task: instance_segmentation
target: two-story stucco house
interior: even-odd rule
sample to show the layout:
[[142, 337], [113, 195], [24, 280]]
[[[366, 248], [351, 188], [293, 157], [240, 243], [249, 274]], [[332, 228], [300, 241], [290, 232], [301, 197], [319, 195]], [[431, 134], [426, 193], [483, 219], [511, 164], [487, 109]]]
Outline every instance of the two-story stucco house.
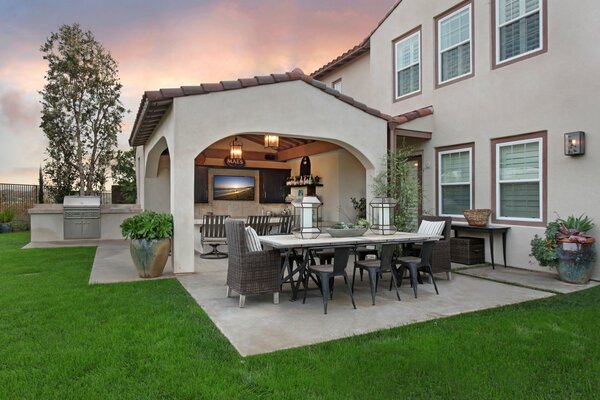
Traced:
[[[592, 38], [600, 37], [600, 5], [592, 1], [567, 2], [552, 0], [444, 0], [432, 1], [405, 0], [397, 2], [372, 33], [357, 46], [312, 74], [314, 78], [390, 115], [398, 115], [432, 106], [432, 114], [407, 122], [396, 129], [390, 141], [392, 146], [404, 143], [415, 147], [421, 160], [423, 191], [423, 209], [460, 219], [465, 208], [489, 208], [493, 210], [492, 222], [511, 226], [507, 239], [509, 265], [524, 267], [530, 266], [529, 243], [534, 234], [542, 234], [547, 221], [573, 214], [588, 214], [600, 223], [600, 181], [596, 175], [600, 170], [598, 161], [600, 121], [598, 110], [600, 103], [600, 51], [594, 46]], [[585, 155], [565, 156], [565, 132], [585, 131]]]
[[[423, 188], [422, 210], [427, 213], [451, 216], [459, 221], [465, 208], [492, 208], [492, 222], [511, 227], [507, 236], [508, 265], [532, 268], [528, 244], [535, 234], [543, 234], [546, 223], [557, 216], [586, 213], [600, 223], [598, 163], [600, 120], [598, 116], [600, 85], [600, 54], [593, 40], [600, 36], [600, 4], [591, 0], [572, 2], [553, 0], [399, 0], [363, 42], [308, 76], [297, 70], [291, 73], [149, 92], [145, 92], [129, 143], [137, 147], [138, 197], [143, 207], [175, 214], [174, 266], [176, 272], [194, 272], [194, 220], [206, 212], [242, 215], [263, 211], [268, 206], [276, 211], [286, 207], [269, 201], [267, 193], [258, 193], [253, 201], [240, 204], [217, 200], [211, 187], [212, 177], [232, 172], [222, 165], [235, 138], [244, 144], [246, 165], [235, 173], [266, 182], [273, 170], [287, 170], [291, 176], [298, 175], [298, 161], [307, 154], [313, 159], [313, 173], [321, 175], [325, 220], [340, 220], [351, 211], [350, 196], [371, 198], [370, 183], [387, 148], [405, 145], [413, 146]], [[565, 156], [565, 133], [585, 131], [585, 155]], [[281, 139], [278, 148], [262, 147], [262, 134], [277, 134]]]

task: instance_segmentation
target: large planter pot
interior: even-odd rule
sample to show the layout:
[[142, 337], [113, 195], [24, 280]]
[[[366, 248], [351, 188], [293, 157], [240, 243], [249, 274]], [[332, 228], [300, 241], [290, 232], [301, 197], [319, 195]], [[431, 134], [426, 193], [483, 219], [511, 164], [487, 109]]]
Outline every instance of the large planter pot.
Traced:
[[557, 270], [559, 275], [560, 280], [570, 283], [579, 284], [584, 284], [588, 283], [591, 277], [595, 255], [594, 243], [559, 243], [557, 248], [558, 260]]
[[0, 223], [0, 233], [9, 233], [13, 230], [12, 229], [11, 223]]
[[164, 239], [155, 240], [135, 239], [131, 240], [130, 251], [135, 266], [140, 277], [145, 278], [153, 278], [162, 275], [165, 266], [169, 255], [170, 247], [170, 241], [169, 237]]

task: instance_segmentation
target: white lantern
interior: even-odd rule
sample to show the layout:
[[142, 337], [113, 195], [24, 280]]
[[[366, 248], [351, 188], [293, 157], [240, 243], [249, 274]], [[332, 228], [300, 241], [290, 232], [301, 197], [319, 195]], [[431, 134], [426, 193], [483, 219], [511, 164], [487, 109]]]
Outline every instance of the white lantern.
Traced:
[[398, 230], [394, 223], [395, 217], [395, 208], [397, 203], [393, 198], [385, 197], [387, 198], [378, 197], [380, 198], [375, 198], [370, 202], [371, 212], [371, 229], [373, 233], [383, 235], [389, 235], [393, 234]]
[[299, 197], [292, 201], [292, 205], [294, 208], [294, 221], [295, 225], [291, 232], [297, 237], [304, 239], [313, 239], [318, 237], [321, 233], [319, 217], [319, 212], [322, 202], [315, 196], [305, 196], [303, 197]]

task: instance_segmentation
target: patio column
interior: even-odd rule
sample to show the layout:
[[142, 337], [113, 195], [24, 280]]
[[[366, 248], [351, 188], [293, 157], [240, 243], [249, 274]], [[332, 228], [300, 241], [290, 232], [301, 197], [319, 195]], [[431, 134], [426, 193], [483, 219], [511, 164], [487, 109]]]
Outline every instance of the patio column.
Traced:
[[171, 153], [171, 211], [173, 215], [174, 223], [173, 252], [173, 266], [175, 274], [184, 273], [195, 273], [194, 231], [194, 159], [189, 157], [182, 151], [170, 149]]

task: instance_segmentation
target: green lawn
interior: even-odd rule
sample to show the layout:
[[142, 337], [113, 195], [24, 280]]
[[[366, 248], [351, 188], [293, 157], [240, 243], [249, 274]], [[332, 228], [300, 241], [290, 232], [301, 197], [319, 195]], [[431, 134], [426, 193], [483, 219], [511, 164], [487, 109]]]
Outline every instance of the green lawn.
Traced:
[[329, 343], [245, 358], [241, 358], [176, 280], [91, 286], [87, 284], [95, 248], [19, 250], [28, 240], [28, 233], [0, 234], [0, 399], [53, 398], [61, 399], [126, 398], [253, 399], [257, 398], [334, 399], [411, 398], [438, 399], [561, 399], [598, 398], [600, 391], [600, 288], [538, 301], [424, 323]]

